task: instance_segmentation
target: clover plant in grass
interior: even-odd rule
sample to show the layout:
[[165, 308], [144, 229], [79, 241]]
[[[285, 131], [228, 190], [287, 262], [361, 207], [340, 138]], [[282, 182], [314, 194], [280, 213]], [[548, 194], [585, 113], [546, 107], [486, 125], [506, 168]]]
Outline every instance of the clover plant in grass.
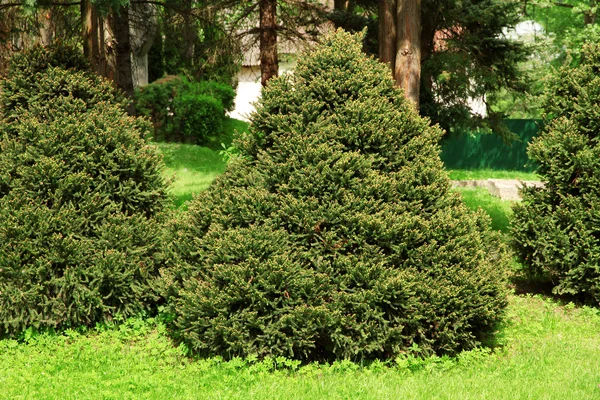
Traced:
[[39, 47], [14, 59], [7, 79], [2, 81], [0, 119], [0, 336], [17, 335], [27, 328], [48, 329], [88, 326], [120, 316], [129, 316], [153, 309], [158, 296], [150, 287], [157, 274], [161, 242], [161, 216], [167, 207], [168, 199], [160, 168], [161, 158], [142, 139], [148, 128], [146, 122], [129, 116], [125, 113], [126, 99], [111, 84], [85, 68], [85, 59], [74, 49], [60, 44], [47, 49]]
[[450, 183], [438, 154], [441, 130], [418, 116], [393, 83], [386, 66], [362, 54], [362, 38], [338, 31], [311, 52], [301, 55], [295, 73], [272, 79], [263, 91], [248, 133], [237, 142], [240, 153], [209, 189], [193, 200], [186, 214], [172, 226], [171, 266], [163, 271], [163, 288], [173, 320], [171, 328], [174, 335], [196, 353], [225, 356], [282, 356], [304, 360], [391, 358], [406, 352], [449, 354], [475, 347], [492, 332], [506, 305], [506, 252], [488, 228], [489, 220], [481, 213], [470, 212], [450, 189]]
[[574, 295], [598, 305], [600, 301], [600, 71], [600, 45], [584, 45], [579, 66], [571, 67], [567, 64], [558, 70], [547, 82], [544, 105], [546, 111], [544, 129], [528, 148], [529, 158], [539, 165], [538, 172], [545, 184], [545, 188], [531, 188], [524, 190], [522, 202], [514, 207], [513, 235], [515, 248], [530, 274], [553, 284], [555, 293]]

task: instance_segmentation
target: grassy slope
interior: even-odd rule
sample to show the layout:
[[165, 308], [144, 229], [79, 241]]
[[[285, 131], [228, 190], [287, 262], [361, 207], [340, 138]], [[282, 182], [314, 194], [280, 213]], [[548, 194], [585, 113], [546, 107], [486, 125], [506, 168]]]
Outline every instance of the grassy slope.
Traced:
[[164, 174], [166, 178], [172, 179], [171, 188], [171, 193], [174, 197], [175, 204], [179, 207], [185, 202], [191, 199], [193, 195], [205, 190], [216, 177], [224, 171], [225, 167], [225, 163], [222, 158], [218, 153], [207, 148], [193, 145], [180, 144], [174, 143], [157, 143], [155, 144], [163, 155], [166, 167]]
[[557, 305], [539, 297], [524, 297], [512, 296], [509, 306], [507, 324], [501, 331], [501, 341], [505, 344], [491, 354], [479, 351], [463, 353], [457, 359], [402, 360], [389, 366], [377, 364], [365, 369], [346, 361], [330, 366], [309, 365], [298, 370], [272, 370], [272, 363], [249, 363], [239, 360], [224, 363], [217, 360], [190, 361], [167, 339], [163, 325], [133, 319], [119, 329], [114, 328], [82, 335], [72, 332], [62, 336], [34, 336], [24, 343], [6, 340], [0, 342], [0, 398], [5, 399], [195, 399], [401, 399], [585, 399], [600, 398], [600, 315], [598, 310]]

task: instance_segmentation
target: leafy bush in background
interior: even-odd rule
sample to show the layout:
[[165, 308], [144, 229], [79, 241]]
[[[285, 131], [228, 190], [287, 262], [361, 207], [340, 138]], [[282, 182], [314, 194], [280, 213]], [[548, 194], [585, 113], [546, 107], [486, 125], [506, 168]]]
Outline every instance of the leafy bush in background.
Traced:
[[186, 215], [172, 225], [171, 268], [165, 269], [162, 289], [168, 299], [174, 335], [196, 353], [230, 356], [282, 356], [308, 360], [342, 358], [389, 358], [405, 352], [451, 354], [476, 346], [494, 327], [506, 305], [505, 252], [488, 228], [489, 219], [468, 210], [452, 191], [438, 154], [441, 130], [418, 116], [390, 79], [386, 66], [362, 54], [362, 38], [339, 31], [311, 53], [301, 57], [295, 73], [271, 80], [259, 102], [249, 134], [238, 141], [241, 155], [233, 159], [224, 175], [192, 202]]
[[569, 66], [569, 61], [548, 81], [544, 100], [546, 124], [542, 132], [530, 145], [528, 151], [529, 157], [539, 165], [537, 172], [545, 183], [545, 188], [529, 188], [523, 192], [523, 202], [514, 206], [513, 236], [516, 250], [530, 274], [553, 283], [555, 293], [581, 296], [596, 303], [600, 302], [600, 109], [600, 45], [588, 45], [583, 48], [580, 65], [574, 68]]
[[136, 91], [135, 100], [137, 112], [152, 119], [155, 129], [155, 139], [171, 141], [187, 142], [205, 144], [221, 135], [223, 130], [223, 124], [226, 117], [225, 112], [233, 110], [235, 93], [231, 87], [220, 83], [208, 81], [202, 82], [192, 82], [180, 76], [167, 76]]
[[[60, 46], [45, 50], [37, 48], [16, 58], [7, 80], [2, 81], [0, 121], [0, 335], [15, 335], [28, 327], [60, 329], [94, 324], [114, 317], [132, 315], [154, 308], [157, 296], [150, 286], [157, 273], [161, 244], [161, 216], [169, 201], [160, 171], [161, 160], [152, 147], [146, 146], [143, 137], [149, 128], [147, 122], [126, 115], [124, 97], [107, 82], [88, 70], [72, 70], [70, 62], [50, 62], [34, 69], [38, 59], [59, 60], [77, 59], [76, 50]], [[24, 75], [19, 67], [32, 68]]]

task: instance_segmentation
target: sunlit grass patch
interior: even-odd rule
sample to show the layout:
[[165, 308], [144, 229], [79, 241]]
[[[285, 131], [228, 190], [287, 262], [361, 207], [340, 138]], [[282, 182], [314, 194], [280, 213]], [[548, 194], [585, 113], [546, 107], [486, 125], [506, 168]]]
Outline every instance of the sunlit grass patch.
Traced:
[[461, 195], [465, 204], [470, 208], [474, 210], [481, 208], [490, 216], [492, 229], [507, 233], [509, 229], [510, 220], [512, 216], [511, 202], [509, 201], [503, 200], [490, 194], [485, 188], [455, 188]]
[[163, 173], [166, 179], [172, 179], [170, 191], [174, 198], [175, 204], [179, 207], [185, 202], [189, 200], [196, 194], [208, 188], [212, 182], [216, 177], [224, 172], [225, 167], [225, 163], [219, 153], [208, 148], [194, 145], [181, 144], [175, 143], [154, 143], [163, 155], [166, 167]]
[[519, 171], [493, 170], [489, 169], [476, 169], [474, 170], [449, 170], [449, 175], [451, 180], [474, 180], [497, 179], [514, 179], [526, 181], [537, 181], [541, 179], [536, 173], [532, 173]]

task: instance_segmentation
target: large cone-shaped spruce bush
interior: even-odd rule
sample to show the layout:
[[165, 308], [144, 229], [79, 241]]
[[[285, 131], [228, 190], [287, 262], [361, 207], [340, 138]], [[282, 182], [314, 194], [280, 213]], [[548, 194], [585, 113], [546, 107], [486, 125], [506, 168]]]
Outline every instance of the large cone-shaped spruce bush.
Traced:
[[545, 97], [545, 127], [528, 148], [529, 157], [538, 165], [538, 172], [545, 184], [545, 188], [529, 188], [523, 194], [523, 202], [514, 208], [513, 234], [515, 247], [529, 273], [553, 284], [556, 293], [574, 295], [597, 304], [600, 302], [600, 45], [584, 46], [581, 65], [574, 68], [567, 65], [557, 71], [547, 83]]
[[450, 184], [438, 155], [441, 130], [418, 116], [390, 79], [387, 67], [361, 53], [361, 39], [339, 31], [310, 53], [301, 56], [294, 74], [270, 80], [252, 118], [251, 133], [238, 142], [241, 154], [208, 190], [194, 200], [186, 216], [174, 228], [174, 267], [164, 271], [164, 281], [176, 336], [197, 353], [231, 356], [283, 356], [309, 360], [343, 358], [389, 358], [411, 349], [431, 353], [449, 354], [476, 346], [497, 322], [506, 303], [505, 255], [488, 230], [489, 220], [466, 209], [457, 195], [449, 191]]
[[9, 77], [1, 83], [0, 108], [0, 335], [15, 335], [27, 328], [58, 329], [94, 324], [119, 315], [123, 317], [152, 309], [157, 296], [151, 285], [158, 273], [161, 245], [161, 216], [169, 201], [160, 171], [161, 159], [142, 139], [146, 123], [126, 115], [124, 97], [108, 82], [88, 71], [71, 69], [85, 67], [85, 61], [72, 49], [61, 45], [47, 50], [37, 48], [14, 59]]

